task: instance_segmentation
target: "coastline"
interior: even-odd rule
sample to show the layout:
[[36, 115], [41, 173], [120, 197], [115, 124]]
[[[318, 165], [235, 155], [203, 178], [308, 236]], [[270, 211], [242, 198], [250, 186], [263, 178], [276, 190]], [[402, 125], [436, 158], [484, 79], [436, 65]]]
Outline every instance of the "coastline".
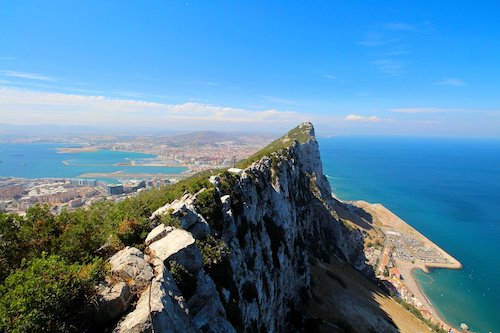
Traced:
[[77, 178], [132, 178], [130, 179], [137, 178], [144, 178], [165, 177], [179, 179], [183, 179], [189, 177], [194, 173], [189, 173], [183, 172], [175, 174], [161, 173], [139, 173], [135, 174], [125, 173], [121, 171], [114, 171], [116, 172], [102, 173], [88, 173], [80, 174]]
[[414, 297], [421, 303], [423, 308], [429, 313], [432, 318], [447, 330], [451, 328], [456, 331], [461, 331], [459, 328], [455, 327], [446, 320], [443, 315], [434, 306], [427, 296], [426, 296], [414, 274], [417, 269], [420, 269], [427, 273], [434, 268], [459, 269], [463, 268], [460, 262], [422, 234], [381, 204], [372, 204], [365, 201], [346, 201], [363, 210], [371, 215], [373, 220], [373, 225], [381, 230], [384, 234], [388, 231], [399, 232], [412, 236], [420, 241], [427, 247], [436, 250], [448, 262], [436, 263], [423, 262], [417, 259], [412, 262], [394, 258], [393, 259], [403, 278], [404, 284]]
[[410, 272], [411, 280], [415, 282], [416, 297], [423, 300], [425, 305], [430, 307], [430, 312], [432, 310], [433, 318], [439, 321], [443, 326], [447, 330], [452, 329], [456, 331], [461, 331], [460, 328], [454, 326], [445, 319], [443, 314], [439, 311], [437, 309], [432, 303], [426, 295], [414, 274], [417, 268], [413, 268]]
[[86, 152], [94, 152], [99, 150], [102, 149], [98, 147], [94, 147], [90, 146], [92, 147], [65, 147], [55, 148], [56, 152], [59, 154], [77, 153]]
[[68, 166], [115, 166], [138, 167], [183, 167], [188, 169], [180, 173], [185, 174], [192, 175], [200, 170], [196, 170], [196, 165], [192, 164], [187, 164], [180, 161], [174, 159], [170, 159], [168, 163], [158, 163], [157, 158], [158, 160], [161, 156], [149, 153], [139, 151], [131, 150], [111, 150], [96, 146], [89, 146], [87, 147], [65, 147], [55, 148], [56, 154], [82, 153], [89, 152], [96, 152], [102, 150], [127, 153], [137, 153], [152, 156], [156, 161], [152, 163], [140, 163], [138, 164], [130, 162], [120, 162], [112, 164], [98, 164], [76, 163], [71, 163], [70, 160], [63, 160], [62, 163]]

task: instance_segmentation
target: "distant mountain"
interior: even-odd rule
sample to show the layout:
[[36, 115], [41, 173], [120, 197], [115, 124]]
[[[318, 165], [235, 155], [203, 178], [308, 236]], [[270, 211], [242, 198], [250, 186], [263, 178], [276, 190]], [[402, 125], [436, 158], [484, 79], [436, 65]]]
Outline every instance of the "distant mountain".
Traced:
[[144, 135], [148, 137], [162, 137], [167, 142], [173, 145], [186, 146], [205, 144], [215, 144], [226, 141], [230, 141], [236, 143], [243, 143], [258, 140], [271, 140], [277, 136], [275, 134], [255, 132], [254, 133], [211, 131], [183, 131], [161, 130], [153, 131], [150, 129], [114, 127], [115, 128], [88, 126], [72, 126], [48, 124], [32, 125], [20, 125], [4, 124], [0, 123], [0, 137], [35, 137], [46, 138], [58, 136], [62, 137], [67, 136], [73, 137], [95, 135], [95, 136], [108, 135], [126, 138]]
[[172, 135], [165, 138], [165, 141], [169, 142], [171, 145], [186, 146], [211, 145], [219, 144], [225, 142], [231, 142], [237, 144], [241, 144], [257, 140], [271, 140], [275, 137], [274, 135], [258, 133], [258, 134], [227, 132], [205, 131], [192, 132]]

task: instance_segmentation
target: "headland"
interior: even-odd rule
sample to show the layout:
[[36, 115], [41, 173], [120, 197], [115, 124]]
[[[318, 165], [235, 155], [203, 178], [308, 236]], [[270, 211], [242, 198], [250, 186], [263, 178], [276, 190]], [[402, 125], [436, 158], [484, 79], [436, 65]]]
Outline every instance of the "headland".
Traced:
[[375, 229], [366, 230], [369, 239], [373, 239], [376, 243], [375, 247], [369, 242], [364, 246], [367, 257], [372, 265], [378, 278], [401, 299], [417, 308], [425, 318], [432, 319], [447, 330], [451, 328], [457, 330], [445, 320], [422, 291], [413, 273], [416, 269], [420, 269], [428, 273], [431, 268], [459, 269], [463, 268], [460, 262], [381, 204], [372, 204], [365, 201], [351, 201], [347, 203], [363, 210], [371, 216], [371, 221], [365, 221]]

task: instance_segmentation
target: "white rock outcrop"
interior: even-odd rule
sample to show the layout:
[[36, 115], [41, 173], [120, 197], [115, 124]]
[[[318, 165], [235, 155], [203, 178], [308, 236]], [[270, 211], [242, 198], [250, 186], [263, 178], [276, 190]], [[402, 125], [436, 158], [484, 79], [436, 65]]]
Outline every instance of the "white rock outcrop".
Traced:
[[97, 291], [99, 314], [99, 320], [104, 323], [116, 319], [127, 310], [131, 302], [133, 295], [131, 292], [130, 288], [125, 282], [121, 281], [113, 286], [109, 286], [108, 284], [103, 284], [99, 286]]
[[113, 256], [112, 256], [109, 261], [111, 265], [111, 272], [114, 277], [120, 280], [127, 282], [131, 288], [140, 289], [146, 287], [149, 283], [153, 276], [153, 271], [148, 262], [148, 257], [144, 255], [141, 251], [133, 247], [128, 247], [118, 252]]
[[174, 279], [162, 262], [157, 260], [155, 263], [155, 276], [150, 285], [142, 294], [134, 310], [122, 319], [113, 331], [115, 333], [132, 333], [153, 332], [157, 333], [178, 332], [199, 332], [198, 328], [193, 324], [188, 315], [184, 304], [184, 300], [176, 284]]
[[164, 224], [160, 224], [152, 230], [148, 235], [145, 241], [145, 245], [148, 246], [152, 243], [164, 237], [170, 232], [175, 229], [174, 228], [170, 226], [165, 226]]
[[194, 204], [197, 194], [186, 193], [183, 197], [165, 205], [157, 210], [151, 215], [150, 219], [154, 221], [160, 217], [165, 214], [171, 214], [173, 217], [178, 219], [183, 229], [191, 232], [196, 239], [201, 239], [207, 236], [210, 232], [210, 227], [202, 215], [196, 212]]
[[195, 244], [195, 240], [191, 233], [181, 229], [176, 229], [166, 234], [166, 236], [150, 244], [148, 248], [149, 252], [152, 257], [157, 258], [163, 262], [173, 260], [181, 264], [190, 271], [198, 271], [202, 266], [202, 258], [199, 250]]

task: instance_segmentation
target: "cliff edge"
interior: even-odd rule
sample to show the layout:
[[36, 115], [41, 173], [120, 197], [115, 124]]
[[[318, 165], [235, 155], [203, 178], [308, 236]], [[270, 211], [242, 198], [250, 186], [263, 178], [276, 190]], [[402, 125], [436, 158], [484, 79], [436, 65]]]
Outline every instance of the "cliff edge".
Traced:
[[[186, 193], [180, 198], [158, 209], [151, 217], [152, 230], [146, 239], [144, 252], [129, 247], [114, 255], [110, 261], [112, 274], [101, 287], [99, 303], [102, 323], [116, 332], [266, 332], [315, 331], [345, 332], [354, 331], [398, 332], [397, 326], [384, 310], [378, 309], [373, 295], [382, 291], [362, 275], [372, 276], [371, 266], [365, 266], [362, 232], [338, 216], [343, 204], [332, 197], [329, 183], [323, 174], [320, 155], [312, 124], [305, 122], [246, 160], [239, 162], [235, 168], [211, 172], [209, 185], [196, 193]], [[331, 293], [339, 289], [338, 295], [346, 295], [347, 299], [338, 299]], [[360, 308], [352, 315], [340, 309]], [[325, 288], [324, 300], [318, 293], [318, 287]], [[329, 313], [323, 304], [335, 303]]]

